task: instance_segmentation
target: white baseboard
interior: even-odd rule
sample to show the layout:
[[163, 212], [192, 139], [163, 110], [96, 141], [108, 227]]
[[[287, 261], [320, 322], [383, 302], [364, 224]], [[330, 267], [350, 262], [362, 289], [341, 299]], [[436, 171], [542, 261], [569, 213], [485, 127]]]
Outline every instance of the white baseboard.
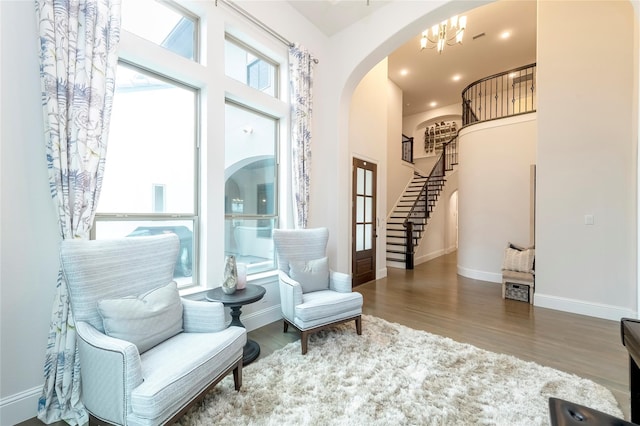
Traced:
[[473, 279], [491, 282], [498, 283], [502, 283], [502, 274], [476, 270], [468, 268], [463, 267], [458, 265], [457, 269], [457, 273], [461, 276]]
[[414, 263], [415, 265], [427, 262], [443, 255], [446, 253], [444, 249], [440, 249], [433, 252], [429, 253], [419, 256], [414, 259]]
[[405, 268], [405, 264], [404, 262], [396, 261], [387, 261], [386, 264], [387, 267], [389, 267], [401, 269], [407, 269]]
[[0, 425], [14, 425], [37, 416], [38, 399], [42, 393], [44, 382], [43, 385], [38, 386], [1, 399], [0, 400]]
[[534, 305], [540, 307], [578, 314], [610, 320], [617, 321], [624, 317], [633, 318], [637, 318], [637, 312], [629, 309], [617, 306], [596, 303], [542, 294], [536, 292], [534, 295]]
[[386, 267], [377, 269], [376, 278], [377, 279], [379, 279], [387, 277], [387, 273], [388, 273], [386, 265], [384, 266]]
[[271, 323], [282, 319], [281, 307], [279, 303], [278, 305], [274, 305], [262, 310], [241, 315], [241, 322], [245, 325], [247, 331], [251, 331], [264, 326]]

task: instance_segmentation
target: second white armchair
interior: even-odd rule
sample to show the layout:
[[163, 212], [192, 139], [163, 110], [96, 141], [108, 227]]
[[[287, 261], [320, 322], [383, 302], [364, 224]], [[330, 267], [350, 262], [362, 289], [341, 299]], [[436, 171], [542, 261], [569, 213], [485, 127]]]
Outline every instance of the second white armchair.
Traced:
[[313, 229], [287, 230], [273, 230], [273, 237], [278, 263], [281, 306], [284, 321], [284, 331], [287, 332], [289, 324], [301, 332], [302, 355], [307, 353], [309, 335], [334, 324], [355, 320], [357, 334], [362, 335], [361, 320], [363, 299], [360, 293], [352, 291], [351, 276], [346, 274], [329, 270], [326, 248], [329, 234], [327, 228], [315, 228]]

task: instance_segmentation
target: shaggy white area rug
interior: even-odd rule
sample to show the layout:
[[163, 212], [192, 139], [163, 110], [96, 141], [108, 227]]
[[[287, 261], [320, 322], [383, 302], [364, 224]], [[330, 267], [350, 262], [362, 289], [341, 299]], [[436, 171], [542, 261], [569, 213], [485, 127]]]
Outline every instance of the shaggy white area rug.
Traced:
[[590, 407], [619, 417], [623, 415], [613, 395], [604, 387], [589, 380], [507, 355], [494, 353], [422, 331], [415, 330], [374, 317], [363, 315], [363, 335], [357, 336], [353, 321], [310, 336], [308, 353], [302, 356], [299, 341], [294, 342], [243, 369], [243, 385], [240, 392], [234, 392], [232, 375], [227, 377], [207, 395], [202, 403], [192, 408], [180, 421], [179, 425], [472, 425], [549, 425], [548, 398], [552, 396]]

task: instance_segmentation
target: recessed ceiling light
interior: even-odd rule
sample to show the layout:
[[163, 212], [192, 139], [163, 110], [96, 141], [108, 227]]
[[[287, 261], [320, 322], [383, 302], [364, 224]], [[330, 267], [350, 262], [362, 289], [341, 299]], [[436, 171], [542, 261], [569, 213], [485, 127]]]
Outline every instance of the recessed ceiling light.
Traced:
[[457, 74], [453, 76], [452, 79], [454, 81], [459, 81], [461, 78], [462, 77], [458, 74]]
[[433, 101], [429, 104], [430, 107], [434, 107], [437, 106], [437, 102]]
[[510, 37], [511, 34], [510, 31], [505, 31], [499, 36], [503, 39], [506, 39]]
[[400, 75], [405, 76], [410, 72], [406, 69], [402, 69], [400, 72]]

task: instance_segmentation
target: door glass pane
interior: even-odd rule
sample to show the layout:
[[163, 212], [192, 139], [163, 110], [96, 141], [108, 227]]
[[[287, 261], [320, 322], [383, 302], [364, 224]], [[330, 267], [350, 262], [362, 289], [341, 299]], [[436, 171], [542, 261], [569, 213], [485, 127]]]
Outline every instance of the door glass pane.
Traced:
[[364, 169], [358, 168], [357, 167], [356, 186], [356, 193], [359, 194], [363, 194], [364, 192]]
[[360, 196], [357, 196], [356, 203], [356, 221], [359, 222], [363, 222], [364, 220], [364, 197]]
[[356, 225], [356, 251], [362, 251], [364, 248], [364, 225]]
[[370, 197], [366, 197], [366, 205], [365, 212], [366, 212], [364, 221], [367, 222], [371, 223], [372, 221], [372, 198]]
[[370, 170], [366, 170], [365, 187], [365, 195], [369, 196], [373, 195], [373, 184], [372, 186], [373, 180], [373, 172]]
[[367, 223], [364, 227], [364, 249], [369, 251], [372, 247], [372, 225]]

